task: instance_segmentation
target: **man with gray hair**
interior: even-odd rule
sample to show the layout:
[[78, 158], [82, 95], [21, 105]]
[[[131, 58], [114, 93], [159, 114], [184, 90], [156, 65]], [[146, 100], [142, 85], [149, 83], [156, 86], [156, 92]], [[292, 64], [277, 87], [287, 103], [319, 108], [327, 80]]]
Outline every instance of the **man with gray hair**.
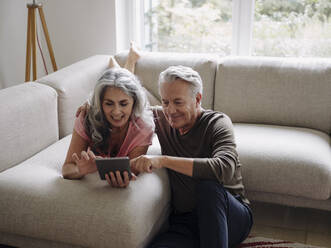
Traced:
[[241, 243], [249, 234], [253, 221], [249, 203], [244, 194], [241, 172], [241, 166], [236, 149], [232, 123], [229, 117], [223, 113], [210, 110], [206, 110], [201, 107], [202, 93], [202, 80], [197, 72], [188, 67], [180, 66], [171, 66], [160, 74], [159, 81], [159, 91], [162, 101], [162, 107], [156, 107], [153, 111], [155, 119], [155, 128], [161, 147], [162, 155], [158, 156], [143, 155], [130, 161], [132, 167], [136, 170], [142, 172], [151, 172], [155, 169], [167, 168], [172, 192], [172, 212], [169, 219], [169, 227], [167, 231], [156, 236], [149, 247], [203, 247], [207, 248], [234, 247]]

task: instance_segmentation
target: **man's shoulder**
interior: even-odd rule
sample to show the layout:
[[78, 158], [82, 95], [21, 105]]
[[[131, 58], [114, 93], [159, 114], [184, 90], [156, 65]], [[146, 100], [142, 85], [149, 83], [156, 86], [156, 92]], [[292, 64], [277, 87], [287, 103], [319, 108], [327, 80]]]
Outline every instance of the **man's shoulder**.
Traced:
[[219, 120], [223, 121], [224, 120], [232, 122], [231, 121], [231, 120], [229, 116], [222, 112], [208, 109], [207, 110], [203, 110], [202, 114], [202, 118], [207, 119]]
[[165, 121], [165, 117], [161, 106], [152, 106], [151, 109], [153, 113], [154, 121], [155, 122], [163, 122]]
[[209, 127], [213, 127], [217, 128], [224, 127], [231, 127], [232, 129], [232, 122], [229, 116], [224, 113], [219, 111], [209, 110], [204, 110], [202, 114], [202, 116], [201, 120], [206, 123]]

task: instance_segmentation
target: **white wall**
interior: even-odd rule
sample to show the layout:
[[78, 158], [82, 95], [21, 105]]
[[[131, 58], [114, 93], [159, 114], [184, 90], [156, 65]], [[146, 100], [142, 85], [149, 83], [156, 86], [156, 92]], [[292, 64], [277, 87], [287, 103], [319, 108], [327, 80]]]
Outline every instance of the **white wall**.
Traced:
[[[58, 68], [59, 69], [71, 64], [77, 61], [96, 54], [114, 54], [116, 50], [116, 37], [115, 33], [116, 29], [115, 20], [115, 0], [39, 0], [43, 5], [44, 13]], [[27, 14], [26, 3], [33, 1], [11, 0], [0, 0], [0, 89], [24, 82], [25, 76], [25, 61]], [[52, 72], [47, 47], [43, 40], [43, 33], [38, 29], [49, 71]], [[38, 56], [38, 77], [45, 74], [40, 58]]]
[[25, 57], [26, 37], [27, 13], [26, 2], [19, 0], [1, 0], [0, 3], [0, 89], [23, 81], [25, 76]]

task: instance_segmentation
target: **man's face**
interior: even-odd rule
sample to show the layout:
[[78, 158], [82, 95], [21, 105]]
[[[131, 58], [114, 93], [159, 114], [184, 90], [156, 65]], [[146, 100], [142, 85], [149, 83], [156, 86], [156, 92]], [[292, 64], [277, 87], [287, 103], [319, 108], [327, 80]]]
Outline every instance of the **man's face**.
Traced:
[[161, 95], [163, 111], [167, 120], [172, 127], [179, 130], [180, 134], [184, 134], [188, 132], [193, 126], [196, 120], [200, 113], [200, 108], [201, 94], [199, 93], [195, 96], [193, 96], [191, 88], [188, 82], [178, 79], [171, 83], [166, 82], [161, 84], [160, 89], [160, 95]]

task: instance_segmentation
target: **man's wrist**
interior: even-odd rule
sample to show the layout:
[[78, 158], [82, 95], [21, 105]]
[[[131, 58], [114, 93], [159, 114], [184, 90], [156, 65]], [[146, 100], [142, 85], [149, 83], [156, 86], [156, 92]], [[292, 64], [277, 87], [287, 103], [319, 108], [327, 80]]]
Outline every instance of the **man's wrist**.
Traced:
[[161, 168], [167, 168], [167, 166], [166, 166], [168, 163], [169, 157], [165, 155], [164, 155], [162, 156], [161, 157]]

